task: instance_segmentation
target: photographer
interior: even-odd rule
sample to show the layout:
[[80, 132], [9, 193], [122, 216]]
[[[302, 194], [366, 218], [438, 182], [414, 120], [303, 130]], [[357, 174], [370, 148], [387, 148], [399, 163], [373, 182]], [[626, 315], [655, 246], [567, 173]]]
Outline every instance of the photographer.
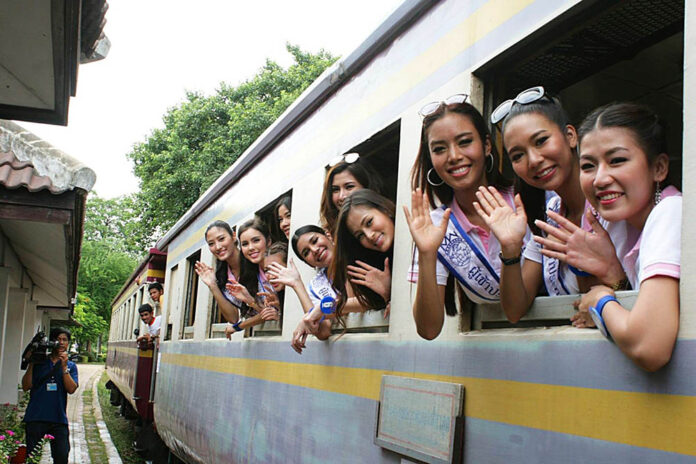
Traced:
[[[26, 433], [27, 449], [29, 453], [35, 452], [34, 448], [47, 433], [55, 438], [50, 441], [52, 457], [54, 464], [67, 464], [70, 447], [69, 438], [68, 420], [66, 415], [67, 395], [75, 392], [78, 387], [78, 372], [75, 363], [69, 361], [67, 351], [70, 341], [71, 334], [66, 328], [55, 328], [51, 330], [49, 339], [58, 343], [48, 357], [40, 362], [29, 361], [27, 370], [22, 378], [22, 387], [24, 391], [30, 390], [30, 398], [24, 418]], [[32, 355], [31, 351], [28, 356]]]

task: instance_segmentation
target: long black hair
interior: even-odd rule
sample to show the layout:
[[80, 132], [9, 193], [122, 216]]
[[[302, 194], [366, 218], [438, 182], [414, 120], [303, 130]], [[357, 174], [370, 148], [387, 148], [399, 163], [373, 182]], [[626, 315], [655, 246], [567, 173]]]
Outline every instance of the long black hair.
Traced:
[[[559, 98], [548, 93], [538, 100], [527, 104], [513, 103], [508, 114], [501, 122], [501, 133], [504, 137], [506, 125], [517, 116], [528, 114], [539, 114], [553, 123], [565, 134], [566, 126], [571, 124], [568, 114], [564, 109]], [[537, 235], [541, 235], [541, 231], [535, 224], [535, 220], [546, 221], [546, 191], [529, 185], [517, 176], [515, 176], [514, 184], [515, 192], [519, 193], [525, 208], [528, 224], [532, 232]], [[573, 156], [577, 156], [576, 149]]]
[[[228, 280], [228, 266], [226, 262], [217, 260], [216, 270], [215, 273], [217, 285], [221, 292], [225, 292], [226, 284]], [[225, 230], [234, 240], [234, 246], [237, 246], [237, 242], [234, 229], [225, 221], [217, 220], [207, 226], [204, 236], [207, 238], [207, 233], [213, 228], [219, 228]]]
[[326, 231], [322, 228], [313, 224], [309, 224], [301, 227], [297, 229], [291, 238], [291, 245], [294, 252], [296, 256], [304, 262], [307, 263], [303, 256], [301, 254], [298, 248], [298, 242], [302, 235], [309, 233], [318, 233], [326, 236]]
[[488, 140], [491, 145], [491, 152], [493, 168], [485, 171], [487, 183], [499, 189], [511, 186], [511, 182], [501, 174], [498, 168], [500, 159], [487, 125], [483, 117], [473, 105], [465, 102], [448, 105], [443, 105], [436, 111], [423, 118], [418, 155], [411, 172], [411, 182], [413, 191], [418, 188], [427, 193], [431, 207], [436, 208], [435, 198], [443, 204], [449, 204], [454, 197], [454, 189], [445, 183], [437, 186], [431, 185], [428, 181], [428, 173], [433, 167], [429, 146], [429, 130], [433, 123], [450, 113], [460, 114], [468, 118], [474, 126], [483, 144]]
[[[242, 253], [241, 260], [239, 283], [243, 285], [254, 299], [256, 298], [258, 291], [258, 281], [259, 265], [251, 262]], [[267, 247], [271, 245], [270, 236], [267, 227], [258, 217], [254, 217], [254, 218], [244, 223], [239, 228], [238, 238], [247, 230], [254, 229], [261, 233], [264, 237], [266, 241]]]
[[287, 242], [287, 238], [283, 232], [280, 227], [279, 207], [284, 206], [291, 212], [292, 197], [290, 195], [286, 195], [281, 197], [274, 206], [273, 213], [274, 222], [273, 229], [274, 234], [278, 237], [281, 242]]
[[339, 211], [332, 201], [332, 186], [334, 177], [338, 174], [346, 171], [352, 175], [360, 184], [363, 188], [373, 190], [381, 194], [383, 193], [383, 186], [379, 174], [362, 158], [361, 158], [352, 163], [342, 161], [329, 169], [326, 175], [323, 188], [320, 206], [320, 218], [322, 225], [329, 233], [333, 235]]
[[[377, 268], [383, 269], [385, 258], [389, 258], [389, 263], [391, 267], [393, 247], [386, 253], [364, 248], [350, 231], [347, 225], [347, 218], [352, 208], [359, 206], [366, 206], [380, 211], [394, 221], [395, 217], [395, 206], [392, 201], [369, 189], [364, 189], [355, 192], [345, 199], [340, 210], [336, 226], [334, 256], [328, 272], [332, 280], [332, 284], [338, 295], [336, 312], [339, 323], [345, 326], [342, 316], [342, 309], [345, 305], [349, 278], [347, 274], [347, 266], [353, 264], [358, 260], [365, 262]], [[367, 309], [383, 309], [387, 302], [375, 292], [362, 285], [356, 285], [351, 288], [362, 306]]]
[[[667, 154], [667, 141], [665, 125], [659, 116], [649, 106], [628, 102], [616, 103], [616, 102], [598, 108], [589, 113], [578, 128], [578, 137], [580, 142], [589, 133], [596, 129], [615, 127], [629, 129], [634, 135], [636, 141], [646, 154], [649, 166], [653, 164], [661, 153]], [[667, 185], [680, 186], [670, 174], [671, 170], [668, 170], [667, 178], [663, 182]]]
[[[470, 120], [484, 145], [486, 141], [490, 141], [493, 168], [484, 172], [488, 184], [500, 189], [509, 187], [512, 183], [503, 176], [498, 168], [500, 164], [500, 158], [493, 139], [490, 134], [488, 127], [481, 113], [472, 105], [466, 102], [447, 105], [442, 105], [434, 112], [423, 118], [418, 155], [411, 172], [411, 181], [412, 189], [419, 188], [427, 194], [431, 208], [436, 208], [436, 198], [441, 203], [447, 205], [454, 199], [454, 189], [445, 183], [438, 185], [431, 185], [428, 181], [428, 174], [433, 167], [429, 146], [429, 130], [433, 123], [450, 113], [461, 114]], [[455, 285], [455, 277], [451, 273], [447, 281], [445, 292], [445, 309], [447, 315], [452, 316], [457, 315], [457, 309], [455, 297], [455, 291], [462, 309], [469, 303], [460, 286]], [[413, 254], [415, 259], [415, 248]]]

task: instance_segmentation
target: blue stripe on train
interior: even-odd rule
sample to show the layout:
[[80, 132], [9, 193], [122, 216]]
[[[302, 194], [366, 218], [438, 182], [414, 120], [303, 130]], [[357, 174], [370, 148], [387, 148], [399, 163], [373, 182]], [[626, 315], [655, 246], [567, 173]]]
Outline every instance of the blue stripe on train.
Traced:
[[691, 456], [639, 447], [555, 432], [505, 424], [478, 419], [466, 418], [465, 427], [465, 463], [508, 464], [513, 456], [515, 464], [561, 463], [570, 464], [604, 463], [609, 464], [680, 464], [693, 463], [695, 458]]
[[[163, 435], [171, 434], [187, 441], [187, 446], [201, 462], [253, 462], [276, 463], [297, 462], [310, 463], [399, 462], [400, 456], [373, 445], [376, 401], [345, 395], [208, 371], [203, 384], [201, 375], [192, 375], [189, 368], [170, 365], [160, 371], [156, 401], [156, 420]], [[606, 463], [645, 464], [657, 462], [664, 464], [693, 462], [693, 457], [555, 432], [546, 431], [477, 419], [465, 418], [464, 463], [509, 463], [513, 457], [515, 463]]]

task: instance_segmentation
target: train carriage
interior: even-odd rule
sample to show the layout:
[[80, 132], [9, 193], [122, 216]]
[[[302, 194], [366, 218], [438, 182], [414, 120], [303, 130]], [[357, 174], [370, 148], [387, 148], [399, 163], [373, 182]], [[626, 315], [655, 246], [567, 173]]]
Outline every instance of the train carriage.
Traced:
[[[292, 332], [303, 314], [296, 296], [287, 291], [281, 323], [223, 339], [224, 326], [209, 291], [192, 270], [196, 261], [215, 264], [203, 237], [207, 225], [218, 218], [236, 226], [257, 214], [263, 216], [281, 195], [292, 194], [292, 229], [318, 222], [319, 201], [327, 164], [337, 155], [355, 150], [381, 170], [398, 206], [410, 203], [409, 174], [418, 150], [421, 122], [418, 109], [425, 103], [464, 91], [485, 116], [505, 97], [537, 84], [557, 90], [575, 122], [594, 107], [616, 100], [640, 101], [653, 107], [669, 121], [672, 163], [682, 174], [684, 211], [696, 200], [688, 178], [696, 163], [680, 149], [694, 145], [696, 110], [686, 104], [696, 83], [693, 46], [696, 31], [696, 15], [683, 1], [461, 0], [407, 0], [356, 50], [327, 71], [225, 172], [156, 245], [166, 252], [164, 322], [154, 401], [154, 416], [160, 436], [171, 450], [186, 462], [404, 462], [405, 455], [375, 444], [375, 430], [384, 374], [397, 376], [416, 385], [418, 380], [441, 381], [464, 386], [463, 424], [456, 439], [462, 450], [447, 459], [471, 463], [538, 462], [687, 463], [696, 460], [696, 314], [691, 256], [696, 252], [689, 239], [696, 228], [696, 218], [683, 215], [680, 332], [671, 362], [655, 374], [642, 371], [596, 331], [567, 326], [575, 297], [539, 297], [520, 323], [511, 327], [497, 305], [473, 305], [447, 320], [440, 336], [431, 342], [418, 338], [411, 311], [415, 287], [405, 280], [412, 257], [412, 243], [403, 215], [397, 215], [392, 274], [391, 316], [374, 312], [349, 317], [347, 334], [328, 342], [311, 341], [300, 357], [289, 347]], [[130, 320], [112, 320], [112, 341], [131, 330]], [[313, 276], [310, 267], [299, 264], [305, 283]], [[634, 292], [621, 295], [629, 306]]]
[[112, 403], [121, 403], [123, 411], [132, 409], [139, 416], [148, 421], [153, 421], [153, 409], [151, 399], [154, 383], [154, 369], [157, 354], [155, 348], [139, 349], [136, 343], [137, 334], [142, 333], [146, 330], [139, 316], [138, 308], [141, 304], [148, 303], [154, 306], [157, 314], [159, 302], [152, 302], [148, 292], [148, 286], [156, 281], [164, 285], [164, 272], [166, 261], [166, 254], [155, 248], [150, 248], [148, 255], [130, 277], [112, 303], [112, 313], [106, 363], [106, 369], [111, 382], [109, 386], [112, 391]]

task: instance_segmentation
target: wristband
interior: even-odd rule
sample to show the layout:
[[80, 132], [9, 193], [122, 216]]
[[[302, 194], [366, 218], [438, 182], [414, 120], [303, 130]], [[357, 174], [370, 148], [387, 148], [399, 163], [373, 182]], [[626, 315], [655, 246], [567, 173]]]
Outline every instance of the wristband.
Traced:
[[589, 277], [593, 275], [589, 273], [570, 265], [568, 265], [569, 270], [574, 274], [577, 276], [582, 277]]
[[606, 295], [599, 299], [597, 303], [596, 307], [590, 307], [589, 312], [598, 329], [605, 337], [611, 341], [612, 339], [602, 315], [605, 305], [612, 301], [619, 303], [615, 296], [610, 295]]
[[326, 315], [334, 313], [335, 309], [335, 305], [336, 301], [333, 297], [329, 296], [325, 296], [321, 301], [320, 304], [320, 309], [322, 313]]
[[513, 265], [519, 263], [521, 260], [521, 254], [516, 257], [510, 258], [504, 258], [502, 252], [499, 252], [499, 257], [503, 265], [507, 266], [509, 265]]
[[241, 321], [240, 321], [236, 323], [231, 326], [235, 329], [235, 332], [238, 332], [242, 330], [240, 327]]

